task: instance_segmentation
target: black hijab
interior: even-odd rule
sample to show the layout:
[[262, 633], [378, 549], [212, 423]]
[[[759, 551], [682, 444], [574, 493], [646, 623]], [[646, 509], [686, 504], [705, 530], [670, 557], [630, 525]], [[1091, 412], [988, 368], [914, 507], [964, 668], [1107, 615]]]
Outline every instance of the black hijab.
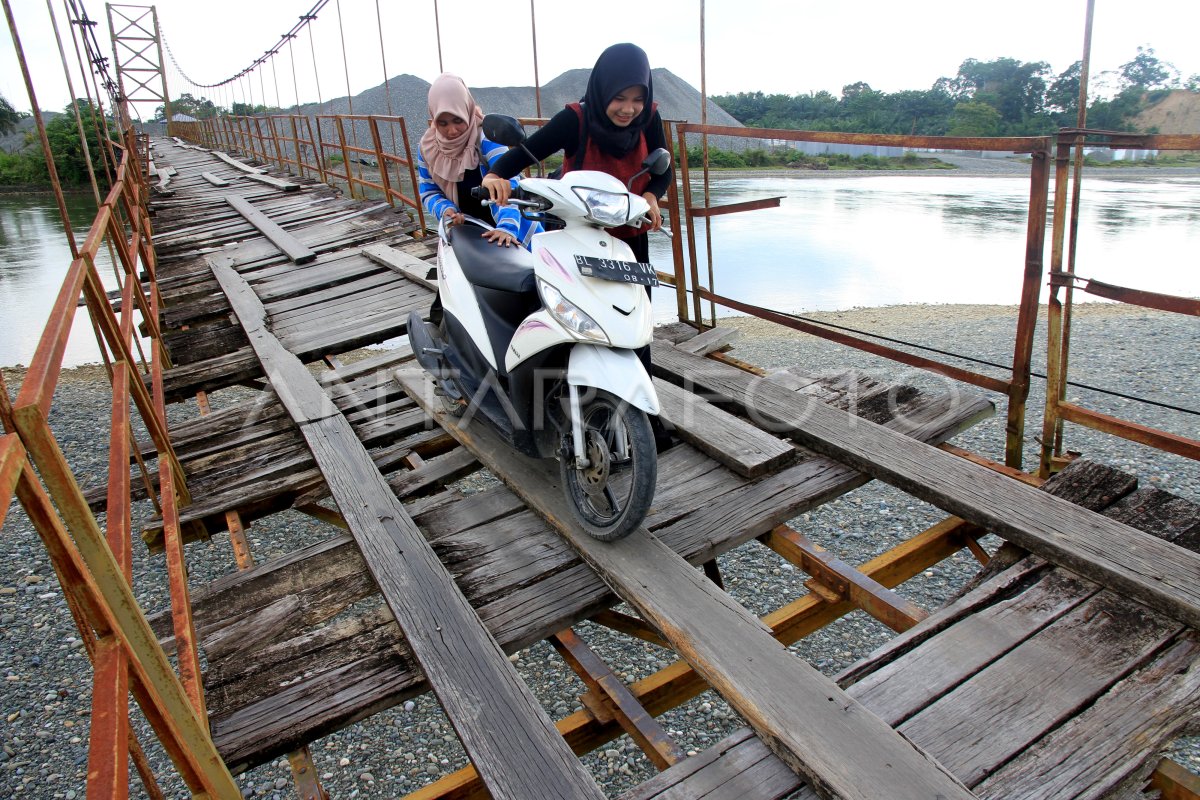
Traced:
[[[646, 53], [635, 44], [623, 43], [610, 46], [599, 57], [590, 75], [585, 94], [581, 101], [584, 113], [588, 137], [595, 142], [602, 152], [615, 157], [624, 156], [635, 147], [640, 136], [649, 123], [653, 112], [653, 92], [651, 71]], [[606, 114], [606, 109], [614, 97], [624, 89], [634, 85], [645, 87], [645, 105], [641, 113], [625, 128], [614, 125]]]

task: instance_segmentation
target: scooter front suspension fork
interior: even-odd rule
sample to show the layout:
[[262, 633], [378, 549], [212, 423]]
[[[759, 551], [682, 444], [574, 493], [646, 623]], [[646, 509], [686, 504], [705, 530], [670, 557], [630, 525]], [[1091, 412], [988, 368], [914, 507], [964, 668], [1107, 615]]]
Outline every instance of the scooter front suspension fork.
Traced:
[[579, 393], [579, 387], [573, 384], [568, 384], [573, 446], [575, 457], [575, 467], [582, 470], [590, 466], [584, 442], [581, 403]]

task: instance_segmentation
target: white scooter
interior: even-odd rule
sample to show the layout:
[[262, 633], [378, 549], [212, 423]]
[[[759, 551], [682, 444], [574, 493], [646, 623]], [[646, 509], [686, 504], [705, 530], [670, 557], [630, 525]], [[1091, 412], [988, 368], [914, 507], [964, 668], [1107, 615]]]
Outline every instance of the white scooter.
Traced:
[[[562, 488], [577, 521], [592, 536], [608, 542], [623, 537], [640, 525], [653, 501], [657, 472], [655, 439], [647, 415], [657, 415], [660, 409], [654, 385], [634, 350], [651, 343], [653, 320], [647, 286], [658, 285], [652, 266], [634, 261], [629, 245], [605, 232], [605, 228], [646, 222], [650, 205], [610, 174], [575, 170], [558, 179], [525, 178], [509, 202], [521, 208], [523, 215], [542, 221], [547, 230], [532, 237], [532, 249], [496, 247], [480, 235], [493, 226], [478, 220], [447, 229], [439, 225], [437, 285], [443, 310], [440, 321], [425, 323], [415, 311], [408, 319], [408, 333], [417, 360], [434, 376], [446, 407], [457, 416], [479, 415], [517, 450], [532, 457], [559, 459]], [[524, 133], [517, 119], [491, 114], [482, 123], [488, 139], [523, 148]], [[661, 148], [647, 157], [642, 169], [660, 175], [670, 167], [670, 152]]]

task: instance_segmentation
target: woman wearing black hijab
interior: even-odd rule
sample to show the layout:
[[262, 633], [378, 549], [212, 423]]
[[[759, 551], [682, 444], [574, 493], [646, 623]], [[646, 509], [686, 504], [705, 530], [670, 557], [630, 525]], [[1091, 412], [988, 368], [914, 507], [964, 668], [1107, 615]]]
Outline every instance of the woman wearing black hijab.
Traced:
[[[526, 147], [539, 162], [559, 151], [564, 151], [563, 172], [593, 170], [609, 173], [628, 186], [629, 178], [642, 169], [642, 161], [654, 149], [667, 147], [662, 122], [653, 100], [652, 76], [646, 53], [634, 44], [624, 43], [608, 47], [598, 59], [590, 75], [585, 95], [580, 102], [569, 104], [526, 141]], [[649, 262], [648, 231], [661, 229], [662, 219], [658, 201], [673, 180], [673, 169], [661, 175], [642, 174], [632, 182], [631, 191], [644, 197], [651, 207], [650, 227], [644, 230], [626, 226], [608, 229], [612, 235], [628, 243], [637, 262]], [[509, 180], [534, 162], [521, 148], [512, 148], [492, 165], [482, 184], [495, 202], [506, 203], [511, 191]], [[649, 417], [659, 452], [670, 446], [672, 439], [658, 416]], [[635, 351], [648, 373], [652, 375], [649, 346]]]
[[[647, 56], [641, 47], [624, 42], [611, 46], [602, 53], [592, 70], [584, 97], [579, 102], [569, 104], [527, 140], [526, 147], [538, 162], [559, 151], [564, 151], [563, 171], [596, 170], [610, 174], [625, 183], [640, 169], [647, 154], [660, 147], [667, 148], [662, 123], [653, 100], [652, 76]], [[658, 201], [673, 180], [673, 172], [669, 170], [658, 177], [646, 173], [634, 180], [630, 190], [643, 196], [651, 206], [651, 226], [646, 230], [626, 226], [610, 229], [612, 234], [629, 244], [637, 261], [648, 262], [648, 230], [660, 230], [662, 222]], [[490, 174], [482, 180], [493, 201], [506, 202], [510, 191], [508, 180], [535, 162], [520, 148], [513, 148], [492, 165]]]

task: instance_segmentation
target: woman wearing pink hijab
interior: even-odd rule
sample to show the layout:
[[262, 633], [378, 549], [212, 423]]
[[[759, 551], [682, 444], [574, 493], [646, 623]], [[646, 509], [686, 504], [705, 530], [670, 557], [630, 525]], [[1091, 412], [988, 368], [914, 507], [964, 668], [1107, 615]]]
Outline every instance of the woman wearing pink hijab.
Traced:
[[524, 245], [528, 249], [530, 237], [543, 229], [539, 223], [523, 219], [515, 206], [498, 206], [484, 207], [479, 199], [471, 197], [470, 190], [480, 185], [491, 164], [509, 149], [484, 137], [480, 125], [483, 115], [462, 79], [445, 72], [432, 83], [428, 94], [429, 128], [421, 138], [418, 151], [418, 188], [424, 208], [447, 226], [464, 224], [469, 216], [496, 225], [482, 233], [483, 237], [500, 246]]

